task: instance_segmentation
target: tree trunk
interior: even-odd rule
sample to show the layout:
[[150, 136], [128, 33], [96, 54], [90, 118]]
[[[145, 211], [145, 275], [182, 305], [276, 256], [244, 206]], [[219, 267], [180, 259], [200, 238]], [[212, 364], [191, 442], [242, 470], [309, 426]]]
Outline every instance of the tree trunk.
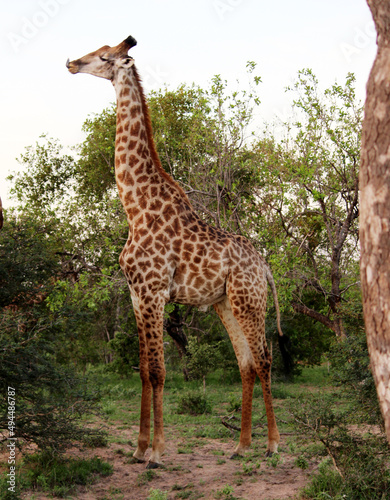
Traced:
[[378, 34], [377, 42], [378, 46], [377, 55], [367, 83], [367, 94], [362, 135], [362, 147], [360, 179], [361, 199], [361, 224], [360, 228], [361, 250], [361, 277], [363, 297], [363, 305], [368, 345], [372, 368], [382, 412], [385, 422], [387, 437], [390, 444], [390, 3], [386, 0], [367, 0], [372, 13]]
[[189, 375], [188, 371], [186, 367], [185, 359], [188, 354], [187, 350], [188, 340], [184, 332], [183, 327], [183, 319], [180, 312], [179, 306], [176, 304], [174, 304], [174, 308], [172, 312], [170, 312], [166, 321], [165, 322], [165, 327], [167, 332], [174, 341], [179, 353], [180, 357], [183, 362], [183, 372], [184, 378], [187, 382], [189, 379]]

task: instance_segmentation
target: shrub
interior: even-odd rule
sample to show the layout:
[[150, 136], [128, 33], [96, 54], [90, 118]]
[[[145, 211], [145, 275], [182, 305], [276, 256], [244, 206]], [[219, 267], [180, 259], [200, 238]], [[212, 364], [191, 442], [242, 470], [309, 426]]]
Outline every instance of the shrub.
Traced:
[[194, 337], [189, 337], [187, 347], [188, 355], [185, 360], [190, 379], [200, 380], [209, 373], [217, 368], [221, 361], [221, 354], [219, 349], [221, 342], [211, 345], [205, 343], [201, 343]]
[[[60, 290], [58, 278], [61, 274], [60, 248], [55, 236], [58, 232], [58, 222], [53, 218], [44, 223], [36, 213], [23, 215], [13, 212], [2, 231], [0, 249], [0, 395], [0, 430], [8, 430], [0, 435], [0, 443], [9, 437], [7, 416], [9, 404], [15, 403], [15, 437], [20, 445], [24, 442], [33, 443], [41, 450], [49, 450], [55, 454], [87, 436], [96, 437], [100, 431], [88, 428], [83, 419], [86, 415], [98, 412], [99, 392], [87, 379], [76, 374], [73, 362], [66, 367], [61, 364], [60, 358], [66, 344], [71, 337], [68, 328], [74, 319], [70, 320], [68, 308], [58, 310], [50, 300], [55, 289]], [[7, 396], [15, 398], [7, 402]]]
[[309, 464], [305, 457], [301, 456], [298, 456], [294, 463], [295, 465], [303, 470], [307, 469]]
[[[45, 327], [45, 323], [35, 324], [36, 333], [28, 328], [30, 323], [26, 322], [26, 330], [20, 332], [3, 322], [0, 328], [0, 392], [5, 395], [10, 387], [14, 390], [16, 407], [16, 423], [15, 436], [21, 441], [33, 443], [41, 450], [49, 450], [53, 453], [60, 453], [77, 441], [102, 438], [101, 430], [87, 427], [82, 418], [89, 414], [96, 414], [99, 410], [100, 393], [95, 386], [91, 387], [87, 379], [76, 374], [73, 368], [59, 365], [55, 360], [55, 343], [47, 338], [48, 332], [38, 332]], [[6, 398], [0, 398], [0, 429], [7, 429], [8, 421], [8, 402]], [[18, 319], [24, 318], [29, 321], [24, 315], [17, 315]], [[6, 439], [6, 434], [2, 440]]]
[[[59, 497], [65, 497], [73, 491], [76, 485], [87, 485], [93, 483], [97, 475], [106, 476], [112, 474], [113, 470], [111, 465], [96, 457], [89, 459], [73, 459], [61, 457], [54, 457], [49, 453], [43, 452], [25, 457], [22, 475], [18, 480], [23, 489], [42, 490]], [[16, 495], [14, 496], [2, 496], [0, 497], [9, 500], [20, 497]], [[2, 483], [0, 483], [0, 493], [3, 493], [2, 488]]]
[[236, 394], [231, 394], [229, 398], [228, 406], [227, 411], [230, 412], [236, 412], [240, 410], [242, 405], [242, 398], [235, 395]]
[[390, 473], [388, 465], [390, 457], [390, 451], [384, 432], [383, 420], [379, 408], [374, 381], [369, 366], [369, 358], [364, 330], [355, 329], [355, 333], [342, 341], [335, 341], [329, 352], [332, 379], [340, 388], [337, 393], [319, 396], [309, 396], [295, 400], [289, 400], [290, 412], [299, 431], [310, 439], [322, 444], [322, 453], [331, 457], [331, 462], [325, 462], [303, 493], [303, 498], [338, 498], [365, 499], [375, 500], [390, 498]]
[[351, 412], [355, 422], [359, 421], [368, 424], [380, 425], [384, 431], [384, 425], [377, 397], [375, 383], [370, 368], [370, 361], [368, 352], [366, 336], [364, 330], [358, 330], [355, 334], [348, 337], [342, 341], [334, 342], [330, 351], [329, 356], [332, 368], [331, 375], [333, 382], [345, 393], [349, 400]]
[[[334, 395], [311, 396], [289, 401], [290, 411], [294, 418], [295, 425], [299, 431], [310, 439], [322, 443], [323, 449], [332, 459], [333, 467], [327, 466], [316, 475], [309, 487], [314, 489], [317, 494], [322, 493], [330, 495], [337, 493], [352, 499], [381, 499], [390, 497], [390, 473], [388, 469], [388, 461], [390, 457], [390, 451], [384, 434], [365, 433], [349, 425], [350, 415], [347, 410], [334, 410], [334, 404], [338, 397]], [[304, 497], [305, 498], [323, 498], [318, 496]]]
[[302, 499], [309, 500], [331, 498], [338, 498], [341, 500], [342, 497], [340, 493], [342, 485], [342, 479], [339, 473], [333, 467], [330, 459], [326, 459], [319, 465], [317, 473], [312, 478], [310, 482], [302, 491], [300, 497]]
[[198, 415], [207, 413], [211, 413], [212, 409], [210, 401], [207, 399], [206, 395], [199, 391], [189, 391], [182, 396], [179, 400], [178, 404], [177, 413], [183, 414]]
[[133, 366], [138, 366], [139, 362], [139, 344], [137, 332], [128, 334], [129, 333], [118, 331], [114, 338], [109, 341], [109, 346], [113, 352], [114, 356], [113, 360], [107, 367], [108, 370], [127, 377], [132, 376], [133, 372]]

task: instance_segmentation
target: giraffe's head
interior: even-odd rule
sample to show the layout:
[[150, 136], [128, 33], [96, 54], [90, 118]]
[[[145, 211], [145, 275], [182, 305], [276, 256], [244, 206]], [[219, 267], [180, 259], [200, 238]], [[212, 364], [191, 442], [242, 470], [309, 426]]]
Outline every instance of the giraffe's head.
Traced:
[[69, 71], [74, 74], [79, 73], [87, 73], [113, 81], [120, 68], [129, 68], [134, 64], [134, 60], [128, 56], [128, 50], [137, 44], [136, 40], [131, 35], [128, 38], [115, 47], [105, 46], [78, 59], [73, 61], [67, 61], [66, 65]]

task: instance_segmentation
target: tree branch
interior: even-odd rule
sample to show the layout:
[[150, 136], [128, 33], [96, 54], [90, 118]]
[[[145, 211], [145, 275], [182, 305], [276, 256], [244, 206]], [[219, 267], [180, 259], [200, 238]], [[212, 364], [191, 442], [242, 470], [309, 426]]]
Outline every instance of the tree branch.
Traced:
[[336, 326], [334, 322], [328, 317], [312, 309], [307, 307], [306, 305], [293, 302], [292, 305], [294, 311], [305, 315], [309, 317], [318, 321], [336, 333]]

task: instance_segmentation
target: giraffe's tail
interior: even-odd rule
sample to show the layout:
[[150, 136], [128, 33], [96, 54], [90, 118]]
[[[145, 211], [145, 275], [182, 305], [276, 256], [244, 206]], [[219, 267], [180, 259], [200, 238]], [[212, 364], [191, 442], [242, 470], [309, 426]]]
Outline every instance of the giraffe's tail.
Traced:
[[283, 334], [281, 327], [280, 320], [280, 311], [276, 288], [274, 280], [270, 269], [266, 265], [266, 277], [272, 291], [276, 312], [277, 318], [277, 327], [279, 335], [278, 340], [280, 350], [283, 361], [284, 369], [286, 375], [290, 375], [292, 372], [294, 366], [294, 362], [291, 353], [291, 342], [288, 336]]
[[276, 288], [272, 273], [270, 269], [267, 264], [266, 267], [266, 276], [267, 280], [272, 292], [276, 311], [277, 321], [277, 326], [278, 332], [280, 337], [283, 337], [283, 333], [281, 328], [280, 317], [280, 310], [279, 305]]

